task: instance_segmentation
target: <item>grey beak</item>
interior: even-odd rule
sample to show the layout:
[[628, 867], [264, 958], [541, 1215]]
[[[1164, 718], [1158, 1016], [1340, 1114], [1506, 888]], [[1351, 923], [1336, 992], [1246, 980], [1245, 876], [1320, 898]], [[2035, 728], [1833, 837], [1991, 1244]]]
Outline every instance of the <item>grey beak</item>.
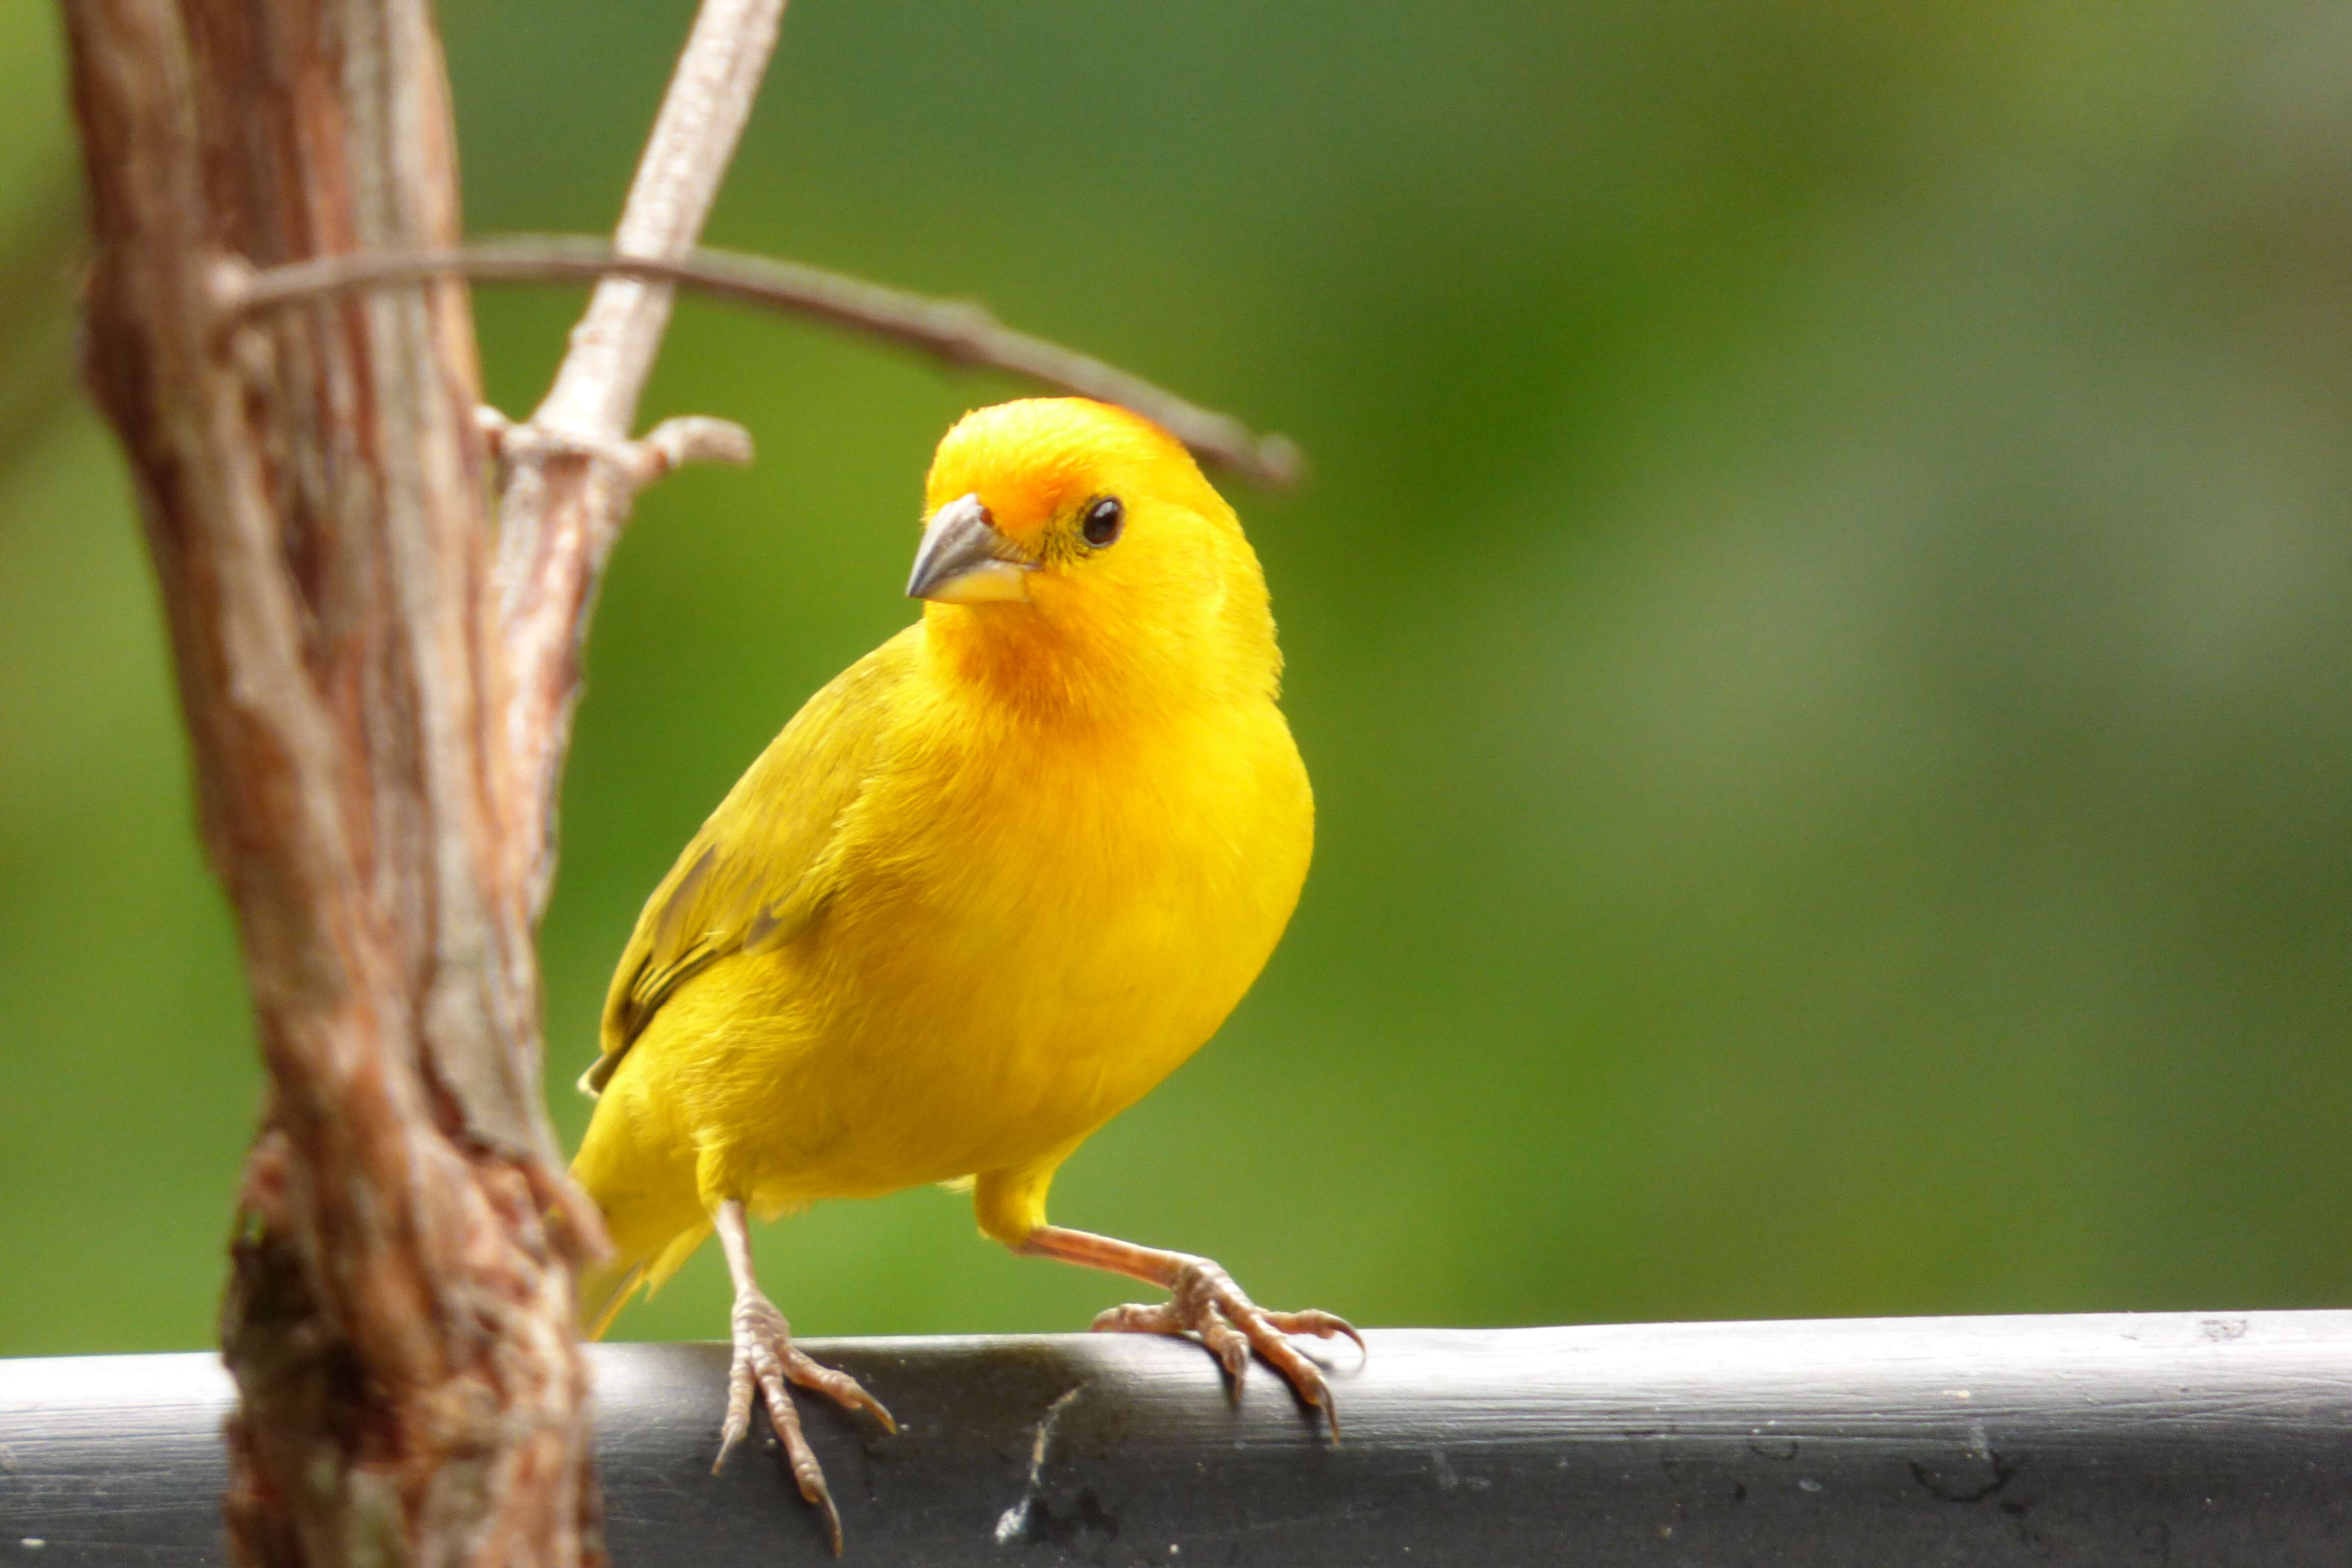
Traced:
[[906, 592], [908, 596], [945, 603], [961, 604], [1026, 600], [1030, 564], [1018, 559], [1018, 547], [994, 528], [987, 510], [975, 492], [941, 505], [931, 518], [917, 552]]

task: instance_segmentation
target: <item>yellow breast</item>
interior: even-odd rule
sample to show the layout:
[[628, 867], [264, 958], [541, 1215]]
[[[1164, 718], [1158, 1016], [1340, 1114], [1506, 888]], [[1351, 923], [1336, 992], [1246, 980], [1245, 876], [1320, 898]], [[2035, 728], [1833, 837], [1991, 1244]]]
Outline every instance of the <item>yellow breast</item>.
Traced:
[[747, 1190], [762, 1212], [1017, 1166], [1076, 1142], [1150, 1089], [1210, 1037], [1263, 968], [1296, 903], [1312, 847], [1312, 803], [1303, 765], [1277, 710], [1266, 701], [1214, 705], [1110, 731], [1025, 729], [908, 712], [916, 732], [950, 741], [898, 752], [856, 803], [822, 911], [782, 948], [726, 958], [695, 979], [653, 1019], [616, 1088], [661, 1103], [704, 1165], [698, 1186]]
[[1151, 1088], [1212, 1036], [1262, 968], [1295, 905], [1311, 849], [1312, 811], [1304, 770], [1277, 712], [1263, 705], [1203, 712], [1117, 735], [993, 734], [991, 745], [940, 748], [897, 770], [859, 805], [876, 830], [855, 834], [836, 893], [805, 935], [775, 953], [745, 960], [741, 985], [762, 994], [750, 1008], [714, 998], [751, 1059], [729, 1072], [761, 1100], [741, 1116], [762, 1207], [940, 1180], [1023, 1163], [1083, 1136]]

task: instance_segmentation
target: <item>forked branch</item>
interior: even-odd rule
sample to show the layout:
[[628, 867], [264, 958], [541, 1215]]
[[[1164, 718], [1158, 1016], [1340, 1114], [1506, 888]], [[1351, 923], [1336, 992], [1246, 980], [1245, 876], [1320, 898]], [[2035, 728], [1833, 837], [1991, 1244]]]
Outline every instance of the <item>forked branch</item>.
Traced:
[[[544, 908], [555, 866], [555, 804], [579, 688], [581, 650], [600, 574], [641, 487], [660, 470], [627, 436], [671, 310], [671, 285], [646, 277], [604, 276], [578, 325], [550, 393], [531, 416], [510, 431], [499, 508], [497, 574], [508, 681], [504, 725], [520, 805], [516, 841], [534, 914]], [[631, 187], [612, 249], [646, 261], [675, 261], [691, 254], [747, 119], [777, 37], [785, 0], [703, 0]]]

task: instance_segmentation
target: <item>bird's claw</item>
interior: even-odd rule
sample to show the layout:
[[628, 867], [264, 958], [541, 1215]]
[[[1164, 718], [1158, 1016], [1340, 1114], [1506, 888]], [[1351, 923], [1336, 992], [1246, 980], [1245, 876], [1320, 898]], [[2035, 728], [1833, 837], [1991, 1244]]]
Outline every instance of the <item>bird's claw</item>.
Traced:
[[771, 1426], [781, 1442], [801, 1496], [823, 1515], [835, 1555], [842, 1552], [843, 1535], [839, 1516], [817, 1460], [805, 1437], [789, 1387], [793, 1383], [823, 1394], [846, 1409], [866, 1409], [894, 1434], [898, 1426], [886, 1408], [848, 1374], [816, 1363], [791, 1342], [788, 1321], [765, 1297], [752, 1296], [738, 1300], [732, 1317], [733, 1348], [727, 1413], [714, 1474], [748, 1435], [755, 1394], [763, 1396]]
[[1342, 1318], [1317, 1310], [1292, 1312], [1270, 1311], [1254, 1304], [1220, 1266], [1205, 1258], [1189, 1258], [1179, 1270], [1168, 1303], [1121, 1305], [1100, 1313], [1090, 1327], [1096, 1331], [1194, 1335], [1218, 1360], [1227, 1373], [1232, 1397], [1238, 1403], [1253, 1352], [1286, 1378], [1302, 1403], [1324, 1415], [1335, 1443], [1339, 1436], [1336, 1403], [1320, 1369], [1285, 1337], [1296, 1333], [1327, 1339], [1344, 1336], [1367, 1352], [1361, 1334]]

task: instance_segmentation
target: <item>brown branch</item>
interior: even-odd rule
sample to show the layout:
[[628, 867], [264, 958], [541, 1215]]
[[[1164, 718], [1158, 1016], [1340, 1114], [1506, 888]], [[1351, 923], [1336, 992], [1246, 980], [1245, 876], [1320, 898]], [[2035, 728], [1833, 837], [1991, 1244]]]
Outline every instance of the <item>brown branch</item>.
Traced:
[[[220, 331], [221, 255], [266, 268], [337, 254], [445, 251], [458, 242], [454, 133], [430, 0], [66, 0], [73, 84], [96, 236], [86, 293], [88, 377], [130, 455], [167, 613], [208, 847], [237, 915], [271, 1094], [247, 1168], [222, 1337], [242, 1404], [231, 1428], [230, 1548], [247, 1568], [582, 1568], [601, 1557], [569, 1265], [599, 1247], [597, 1219], [567, 1184], [539, 1095], [539, 989], [532, 931], [546, 884], [549, 806], [576, 680], [576, 642], [593, 581], [635, 487], [688, 456], [745, 454], [719, 421], [675, 421], [642, 443], [621, 443], [667, 315], [667, 285], [605, 279], [546, 404], [513, 437], [495, 564], [468, 299], [454, 280], [415, 281]], [[633, 189], [620, 248], [657, 255], [690, 249], [772, 46], [783, 0], [707, 0]]]
[[1258, 437], [1233, 416], [1204, 409], [1130, 373], [1050, 342], [1006, 327], [977, 304], [935, 299], [787, 260], [705, 249], [675, 259], [627, 256], [600, 239], [564, 236], [521, 236], [477, 241], [448, 251], [331, 257], [268, 269], [222, 274], [219, 306], [230, 321], [339, 293], [457, 274], [488, 281], [568, 281], [621, 276], [675, 285], [726, 300], [786, 311], [914, 347], [952, 363], [1013, 373], [1053, 389], [1126, 407], [1160, 424], [1205, 459], [1266, 483], [1285, 487], [1298, 480], [1302, 464], [1297, 447], [1281, 435]]
[[577, 1568], [598, 1558], [583, 1365], [573, 1340], [568, 1254], [593, 1248], [594, 1216], [574, 1206], [538, 1092], [539, 995], [524, 865], [513, 851], [514, 785], [499, 723], [502, 678], [489, 561], [471, 321], [463, 288], [421, 283], [280, 315], [229, 340], [214, 320], [212, 258], [224, 249], [270, 265], [343, 250], [443, 248], [458, 235], [454, 135], [429, 0], [68, 0], [71, 72], [95, 236], [86, 289], [86, 373], [128, 454], [167, 617], [207, 848], [236, 913], [270, 1089], [263, 1130], [247, 1166], [223, 1343], [242, 1402], [231, 1426], [230, 1549], [247, 1566]]
[[[546, 397], [529, 420], [515, 428], [500, 499], [498, 577], [509, 681], [504, 721], [519, 787], [518, 844], [529, 859], [526, 879], [533, 914], [543, 909], [554, 878], [556, 801], [579, 689], [581, 652], [598, 581], [640, 487], [660, 469], [625, 438], [668, 319], [672, 288], [646, 278], [603, 277]], [[692, 252], [747, 118], [778, 34], [785, 0], [703, 0], [627, 197], [614, 248], [633, 257], [675, 260]]]

